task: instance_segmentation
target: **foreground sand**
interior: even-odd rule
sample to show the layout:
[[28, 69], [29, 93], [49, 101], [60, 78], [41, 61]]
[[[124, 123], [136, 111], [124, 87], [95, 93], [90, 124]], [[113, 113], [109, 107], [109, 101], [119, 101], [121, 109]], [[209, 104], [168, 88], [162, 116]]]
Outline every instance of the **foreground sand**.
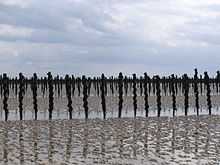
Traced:
[[133, 118], [113, 119], [104, 120], [98, 119], [91, 119], [87, 121], [79, 119], [69, 120], [35, 121], [18, 121], [0, 122], [0, 164], [52, 164], [216, 164], [220, 158], [220, 116], [190, 116], [188, 117], [182, 117], [172, 118], [164, 117], [158, 118], [152, 117], [147, 119], [143, 118], [131, 119]]

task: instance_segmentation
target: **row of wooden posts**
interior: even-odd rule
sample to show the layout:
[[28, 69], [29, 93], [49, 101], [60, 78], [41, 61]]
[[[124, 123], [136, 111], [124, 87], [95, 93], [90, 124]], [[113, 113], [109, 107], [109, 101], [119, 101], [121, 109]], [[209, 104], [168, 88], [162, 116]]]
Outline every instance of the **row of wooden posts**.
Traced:
[[[24, 77], [22, 73], [19, 74], [19, 79], [15, 78], [9, 79], [5, 73], [0, 78], [0, 89], [1, 97], [3, 97], [3, 107], [5, 114], [5, 121], [7, 121], [9, 112], [8, 108], [9, 88], [14, 89], [17, 96], [17, 91], [18, 89], [19, 110], [20, 120], [23, 120], [23, 99], [27, 89], [27, 86], [30, 85], [32, 91], [33, 99], [34, 119], [37, 120], [38, 109], [37, 98], [39, 85], [41, 85], [41, 90], [44, 94], [47, 89], [49, 90], [49, 105], [48, 109], [49, 115], [49, 119], [52, 119], [52, 117], [54, 106], [54, 91], [58, 90], [58, 96], [62, 91], [62, 84], [65, 84], [66, 91], [66, 95], [68, 102], [69, 119], [72, 119], [73, 108], [72, 101], [76, 85], [78, 89], [78, 96], [80, 96], [81, 90], [81, 86], [82, 84], [83, 104], [85, 114], [85, 118], [88, 119], [89, 115], [88, 98], [90, 95], [91, 84], [93, 84], [98, 96], [101, 95], [101, 102], [103, 113], [103, 118], [106, 119], [106, 97], [108, 92], [115, 93], [114, 88], [116, 88], [118, 99], [119, 97], [118, 108], [118, 118], [122, 118], [123, 100], [123, 96], [127, 95], [129, 84], [133, 92], [132, 96], [133, 100], [134, 118], [137, 114], [137, 88], [140, 87], [140, 95], [144, 95], [145, 116], [148, 117], [149, 111], [149, 107], [148, 98], [152, 90], [156, 96], [157, 108], [157, 116], [160, 117], [161, 113], [161, 88], [165, 93], [169, 93], [172, 97], [173, 116], [175, 116], [177, 110], [176, 101], [176, 97], [178, 92], [178, 88], [181, 88], [182, 93], [184, 96], [184, 101], [185, 115], [188, 115], [189, 101], [189, 90], [191, 85], [194, 90], [195, 100], [195, 104], [197, 115], [199, 115], [199, 86], [201, 95], [203, 91], [202, 85], [206, 88], [207, 106], [209, 111], [209, 115], [211, 115], [212, 104], [211, 101], [211, 83], [216, 88], [216, 92], [219, 93], [220, 81], [220, 74], [217, 70], [217, 76], [213, 78], [209, 78], [208, 73], [204, 71], [204, 78], [200, 75], [199, 79], [197, 69], [195, 69], [195, 73], [193, 78], [189, 78], [186, 73], [181, 77], [174, 76], [174, 74], [168, 77], [163, 77], [161, 78], [157, 75], [150, 78], [145, 72], [143, 77], [137, 78], [136, 74], [129, 78], [120, 73], [117, 78], [109, 77], [108, 79], [103, 73], [100, 78], [86, 78], [86, 76], [82, 76], [82, 78], [76, 78], [66, 75], [64, 79], [57, 77], [55, 79], [49, 71], [46, 78], [38, 78], [36, 73], [34, 73], [32, 78], [29, 79]], [[110, 90], [108, 91], [108, 86], [109, 84]]]

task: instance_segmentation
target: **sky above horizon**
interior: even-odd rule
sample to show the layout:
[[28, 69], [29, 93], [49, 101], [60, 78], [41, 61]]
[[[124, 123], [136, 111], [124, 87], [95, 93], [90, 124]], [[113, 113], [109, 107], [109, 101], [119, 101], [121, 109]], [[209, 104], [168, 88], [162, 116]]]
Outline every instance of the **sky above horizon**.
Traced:
[[195, 66], [202, 73], [206, 70], [211, 74], [215, 74], [220, 68], [220, 0], [124, 0], [16, 0], [0, 0], [0, 67], [1, 73], [6, 72], [12, 75], [22, 72], [26, 75], [31, 75], [34, 71], [43, 76], [48, 70], [55, 74], [70, 74], [82, 75], [82, 74], [94, 76], [99, 75], [103, 72], [107, 75], [115, 75], [122, 71], [125, 75], [133, 73], [142, 74], [146, 72], [150, 74], [170, 75], [172, 73], [180, 74], [187, 73], [192, 73]]

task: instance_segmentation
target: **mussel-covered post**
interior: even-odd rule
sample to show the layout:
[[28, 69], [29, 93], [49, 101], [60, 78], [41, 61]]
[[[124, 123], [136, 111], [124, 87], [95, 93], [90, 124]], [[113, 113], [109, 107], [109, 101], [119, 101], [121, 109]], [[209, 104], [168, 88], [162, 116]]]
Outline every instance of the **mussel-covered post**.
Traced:
[[35, 72], [33, 75], [32, 82], [32, 86], [33, 100], [33, 105], [35, 116], [35, 120], [37, 120], [38, 105], [37, 104], [37, 75]]
[[217, 73], [216, 80], [215, 78], [216, 88], [216, 93], [219, 94], [219, 87], [220, 75], [220, 71], [215, 72]]
[[61, 81], [63, 81], [62, 77], [59, 76], [58, 79], [59, 83], [58, 81], [58, 96], [59, 98], [62, 97], [62, 90], [63, 82]]
[[143, 92], [143, 77], [141, 76], [139, 80], [140, 88], [140, 96], [142, 96]]
[[128, 79], [126, 75], [124, 78], [124, 86], [125, 96], [127, 96], [128, 92]]
[[78, 97], [80, 97], [81, 93], [81, 82], [80, 78], [77, 78], [77, 85], [78, 93]]
[[46, 75], [48, 75], [48, 79], [49, 93], [49, 110], [48, 108], [49, 114], [49, 120], [53, 119], [52, 118], [52, 113], [54, 106], [54, 99], [53, 94], [54, 96], [53, 85], [53, 78], [51, 72], [47, 72], [49, 73]]
[[99, 78], [97, 78], [96, 80], [96, 84], [97, 94], [98, 97], [100, 95], [99, 82]]
[[185, 115], [186, 117], [188, 113], [189, 101], [189, 95], [188, 97], [189, 93], [189, 79], [186, 73], [185, 75], [184, 73], [183, 78], [183, 85], [184, 99], [185, 111]]
[[91, 84], [91, 79], [92, 78], [88, 77], [87, 82], [88, 93], [87, 91], [89, 97], [91, 92], [90, 93], [91, 89], [92, 84], [91, 86], [92, 82]]
[[3, 76], [3, 108], [5, 112], [5, 121], [9, 120], [8, 119], [8, 112], [9, 114], [8, 107], [8, 103], [7, 103], [9, 96], [9, 80], [7, 76], [8, 75], [4, 73]]
[[122, 113], [123, 101], [123, 76], [121, 72], [119, 74], [118, 80], [119, 94], [119, 105], [118, 118], [121, 118]]
[[194, 88], [195, 100], [195, 104], [196, 108], [197, 116], [199, 115], [199, 97], [198, 82], [198, 73], [197, 69], [193, 70], [195, 71], [194, 80]]
[[177, 109], [176, 106], [176, 97], [175, 86], [175, 82], [176, 80], [174, 74], [172, 74], [171, 77], [171, 88], [172, 98], [173, 112], [173, 118], [175, 115], [175, 113]]
[[105, 80], [106, 82], [105, 77], [103, 73], [101, 76], [101, 87], [100, 85], [101, 91], [101, 101], [103, 113], [103, 118], [106, 119], [106, 108], [105, 93], [105, 82], [106, 84]]
[[82, 76], [82, 80], [83, 90], [83, 105], [85, 112], [85, 118], [88, 119], [88, 100], [87, 102], [88, 96], [88, 92], [87, 81], [85, 76]]
[[113, 77], [111, 77], [110, 80], [110, 88], [112, 96], [114, 96], [114, 90], [113, 81]]
[[210, 85], [210, 80], [207, 72], [204, 72], [204, 82], [206, 87], [207, 93], [206, 94], [207, 98], [207, 102], [209, 113], [210, 116], [211, 114], [211, 107], [212, 109], [211, 100], [211, 94], [210, 96], [211, 92]]
[[20, 120], [24, 119], [23, 118], [23, 101], [25, 90], [24, 77], [21, 72], [20, 74], [19, 72], [19, 110]]
[[59, 75], [57, 75], [57, 82], [58, 80], [57, 85], [57, 94], [59, 98], [60, 96], [61, 92], [61, 88], [60, 90], [61, 86], [60, 88], [61, 84], [60, 86], [61, 82]]
[[1, 74], [0, 76], [0, 93], [1, 99], [3, 96], [3, 78]]
[[69, 115], [69, 119], [72, 119], [72, 110], [73, 112], [72, 102], [71, 93], [72, 95], [71, 88], [71, 83], [69, 75], [66, 75], [65, 78], [66, 92], [66, 94], [68, 102], [67, 107], [68, 107]]
[[157, 102], [157, 106], [158, 112], [157, 116], [160, 117], [161, 109], [161, 96], [160, 92], [161, 94], [160, 85], [160, 78], [158, 75], [154, 78], [157, 78], [155, 79], [156, 83], [156, 88]]
[[203, 80], [202, 82], [203, 79], [201, 74], [200, 76], [200, 92], [202, 96], [203, 94]]
[[147, 89], [148, 82], [150, 78], [148, 77], [147, 73], [144, 73], [144, 95], [145, 109], [145, 116], [148, 117], [149, 111], [148, 94], [148, 87]]
[[75, 89], [75, 78], [72, 74], [72, 84], [71, 82], [72, 86], [72, 94], [74, 97]]
[[132, 79], [133, 87], [133, 100], [134, 114], [135, 119], [136, 118], [137, 108], [137, 90], [136, 83], [137, 79], [136, 78], [136, 74], [133, 74], [133, 81]]

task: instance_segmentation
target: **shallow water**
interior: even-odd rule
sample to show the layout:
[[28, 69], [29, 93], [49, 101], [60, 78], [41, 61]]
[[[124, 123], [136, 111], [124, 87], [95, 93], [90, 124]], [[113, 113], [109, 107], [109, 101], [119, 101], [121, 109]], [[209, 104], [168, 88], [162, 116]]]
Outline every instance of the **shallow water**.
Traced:
[[197, 117], [195, 116], [173, 118], [165, 117], [157, 118], [153, 117], [147, 118], [136, 118], [110, 119], [106, 120], [96, 119], [90, 119], [86, 121], [82, 119], [66, 120], [38, 121], [16, 121], [0, 122], [0, 164], [52, 164], [138, 164], [217, 164], [220, 160], [220, 116], [204, 116]]

